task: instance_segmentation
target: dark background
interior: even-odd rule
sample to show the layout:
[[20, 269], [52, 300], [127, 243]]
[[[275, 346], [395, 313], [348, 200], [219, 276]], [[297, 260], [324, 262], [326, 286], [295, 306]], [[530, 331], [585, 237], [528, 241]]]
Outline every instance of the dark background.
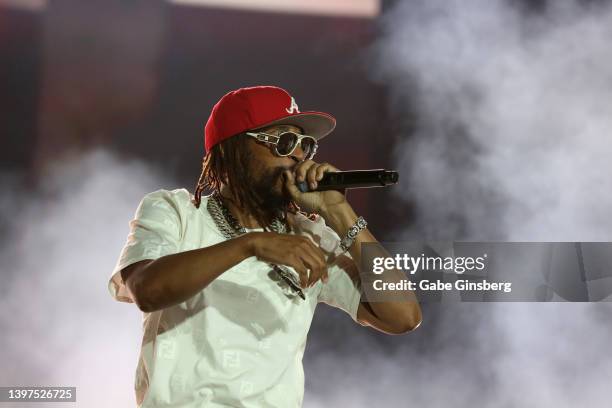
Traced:
[[[282, 86], [294, 96], [301, 110], [322, 110], [338, 119], [336, 131], [322, 142], [317, 158], [343, 169], [386, 168], [403, 165], [399, 157], [408, 157], [396, 143], [411, 136], [411, 94], [390, 92], [395, 84], [377, 80], [369, 68], [386, 62], [372, 56], [371, 45], [380, 37], [382, 15], [400, 1], [381, 1], [381, 15], [370, 17], [328, 16], [186, 6], [159, 1], [59, 1], [49, 1], [42, 9], [25, 9], [0, 3], [0, 180], [3, 190], [0, 222], [2, 265], [0, 291], [0, 358], [3, 362], [0, 385], [74, 383], [82, 377], [81, 395], [103, 407], [121, 400], [131, 407], [133, 374], [141, 340], [139, 311], [132, 305], [114, 303], [104, 287], [128, 231], [127, 224], [139, 201], [144, 171], [154, 170], [166, 184], [145, 185], [149, 189], [193, 188], [201, 171], [204, 125], [215, 102], [226, 92], [240, 87], [264, 84]], [[332, 308], [320, 307], [313, 322], [305, 357], [306, 388], [305, 407], [351, 406], [427, 406], [428, 400], [447, 402], [437, 406], [602, 406], [611, 370], [606, 355], [612, 335], [608, 305], [452, 304], [423, 304], [425, 320], [416, 332], [401, 336], [389, 336], [356, 326], [347, 316]], [[380, 240], [393, 240], [399, 232], [411, 231], [415, 216], [413, 202], [400, 200], [396, 188], [349, 192], [349, 200]], [[147, 164], [124, 173], [93, 163], [92, 168], [107, 171], [110, 176], [83, 174], [91, 189], [68, 176], [64, 184], [77, 183], [80, 189], [55, 202], [53, 186], [59, 184], [53, 166], [77, 157], [94, 161], [101, 159], [86, 153], [100, 149], [112, 151], [116, 167], [135, 162]], [[547, 1], [510, 1], [528, 16], [542, 14], [546, 19]], [[478, 203], [479, 198], [445, 195], [441, 197], [450, 208], [456, 202]], [[402, 118], [393, 114], [390, 103], [402, 102]], [[98, 221], [87, 204], [110, 218]], [[102, 190], [126, 192], [109, 200]], [[497, 226], [500, 218], [492, 217], [481, 222]], [[120, 184], [114, 190], [104, 182]], [[101, 383], [119, 388], [100, 388]]]
[[[104, 1], [92, 2], [50, 1], [44, 10], [34, 11], [0, 6], [0, 107], [0, 132], [4, 142], [0, 162], [3, 169], [25, 171], [32, 186], [44, 178], [46, 163], [100, 146], [110, 149], [127, 158], [137, 158], [152, 163], [177, 181], [177, 186], [192, 190], [200, 171], [203, 152], [203, 128], [213, 105], [226, 92], [240, 87], [267, 84], [282, 86], [294, 96], [301, 110], [320, 110], [333, 114], [338, 122], [335, 132], [322, 143], [316, 160], [330, 162], [342, 169], [390, 168], [391, 126], [387, 117], [384, 88], [370, 80], [367, 72], [368, 48], [377, 31], [376, 18], [288, 14], [179, 5], [158, 1]], [[389, 214], [399, 214], [400, 203], [389, 200], [387, 191], [352, 191], [350, 197], [355, 208], [368, 219], [373, 229], [383, 237], [394, 224]]]

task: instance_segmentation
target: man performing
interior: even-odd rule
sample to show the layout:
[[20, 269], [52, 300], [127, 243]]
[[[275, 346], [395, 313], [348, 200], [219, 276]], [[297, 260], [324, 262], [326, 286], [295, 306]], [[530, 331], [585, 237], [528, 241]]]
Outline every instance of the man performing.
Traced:
[[[398, 302], [368, 302], [362, 292], [361, 282], [373, 272], [359, 270], [362, 243], [377, 241], [340, 191], [301, 193], [295, 183], [305, 181], [314, 189], [325, 172], [339, 171], [331, 164], [313, 162], [319, 139], [331, 133], [336, 120], [328, 114], [317, 112], [300, 112], [295, 100], [283, 89], [270, 86], [258, 86], [229, 92], [215, 105], [205, 127], [205, 154], [202, 173], [192, 196], [186, 189], [154, 191], [143, 198], [130, 225], [130, 234], [109, 282], [109, 290], [116, 300], [134, 303], [144, 312], [144, 334], [136, 376], [136, 399], [140, 408], [161, 407], [300, 407], [303, 399], [304, 383], [302, 360], [308, 332], [317, 303], [324, 302], [343, 310], [357, 322], [390, 334], [400, 334], [415, 329], [421, 322], [421, 312], [413, 292], [405, 291]], [[213, 193], [202, 197], [205, 189]]]

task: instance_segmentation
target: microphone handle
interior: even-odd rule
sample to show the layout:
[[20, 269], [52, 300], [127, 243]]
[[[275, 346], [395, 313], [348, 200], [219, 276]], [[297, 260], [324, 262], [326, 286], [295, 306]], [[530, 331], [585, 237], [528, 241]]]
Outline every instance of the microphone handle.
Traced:
[[383, 169], [377, 169], [373, 170], [360, 170], [344, 171], [325, 173], [323, 178], [319, 181], [316, 190], [311, 190], [306, 181], [297, 183], [298, 189], [302, 192], [318, 191], [339, 190], [356, 188], [377, 187], [383, 187], [388, 185], [397, 183], [399, 176], [397, 172]]

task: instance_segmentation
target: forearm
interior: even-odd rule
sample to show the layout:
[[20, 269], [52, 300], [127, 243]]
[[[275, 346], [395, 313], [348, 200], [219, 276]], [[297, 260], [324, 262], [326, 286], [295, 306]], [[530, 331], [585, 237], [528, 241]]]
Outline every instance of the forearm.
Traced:
[[[421, 311], [417, 298], [412, 290], [394, 291], [392, 300], [367, 302], [377, 318], [389, 324], [396, 324], [399, 317], [406, 326], [415, 327], [421, 322]], [[388, 253], [367, 228], [358, 234], [349, 251], [360, 272], [361, 286], [371, 285], [376, 278], [385, 282], [400, 282], [406, 278], [404, 272], [397, 270], [391, 270], [379, 275], [375, 274], [370, 270], [362, 270], [362, 243], [375, 243], [368, 252], [367, 257], [389, 257]], [[350, 205], [346, 203], [335, 208], [331, 211], [327, 211], [321, 214], [325, 218], [326, 222], [341, 238], [345, 236], [350, 227], [354, 225], [358, 217]]]
[[134, 287], [137, 294], [139, 307], [144, 311], [150, 312], [178, 304], [190, 298], [203, 289], [224, 272], [252, 255], [251, 244], [252, 234], [247, 234], [242, 236], [222, 242], [212, 246], [164, 256], [153, 261], [140, 270], [135, 278]]

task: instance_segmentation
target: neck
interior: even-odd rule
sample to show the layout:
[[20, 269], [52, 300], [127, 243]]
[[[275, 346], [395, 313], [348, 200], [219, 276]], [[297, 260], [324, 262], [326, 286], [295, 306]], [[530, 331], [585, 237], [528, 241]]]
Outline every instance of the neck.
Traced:
[[254, 217], [242, 208], [237, 205], [232, 197], [230, 189], [227, 185], [222, 185], [220, 193], [224, 203], [228, 208], [232, 214], [241, 225], [246, 228], [260, 228], [261, 226]]

